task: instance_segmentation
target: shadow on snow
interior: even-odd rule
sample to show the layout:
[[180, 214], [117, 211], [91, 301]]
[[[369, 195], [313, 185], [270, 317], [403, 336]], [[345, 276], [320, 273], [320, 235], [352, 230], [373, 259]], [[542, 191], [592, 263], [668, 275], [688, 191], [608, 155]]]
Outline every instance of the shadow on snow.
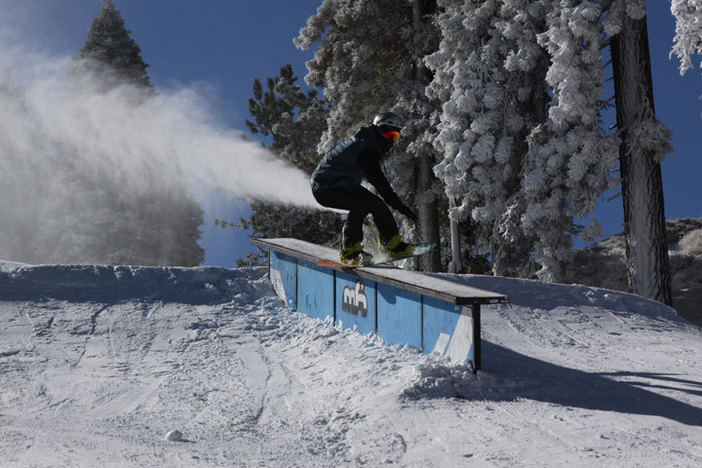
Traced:
[[654, 388], [686, 394], [695, 397], [702, 397], [702, 382], [683, 378], [678, 375], [652, 372], [612, 372], [592, 373], [564, 367], [527, 356], [498, 345], [483, 340], [483, 367], [489, 371], [479, 373], [477, 386], [474, 381], [460, 397], [493, 401], [511, 401], [522, 398], [569, 407], [641, 415], [658, 416], [692, 426], [702, 426], [702, 408], [649, 390]]

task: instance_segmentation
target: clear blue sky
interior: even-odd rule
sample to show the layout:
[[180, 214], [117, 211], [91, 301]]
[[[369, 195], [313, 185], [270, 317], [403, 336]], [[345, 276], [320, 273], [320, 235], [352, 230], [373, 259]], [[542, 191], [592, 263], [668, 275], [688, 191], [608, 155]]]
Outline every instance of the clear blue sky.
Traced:
[[[302, 82], [305, 72], [304, 63], [312, 54], [297, 50], [291, 42], [309, 16], [315, 12], [322, 0], [255, 0], [114, 0], [134, 38], [140, 46], [152, 81], [158, 88], [170, 87], [174, 82], [185, 84], [204, 81], [213, 86], [221, 104], [217, 110], [230, 128], [243, 129], [248, 113], [248, 101], [254, 79], [275, 76], [283, 64], [291, 63]], [[677, 60], [668, 58], [674, 32], [674, 21], [669, 12], [669, 1], [649, 0], [647, 4], [656, 109], [658, 118], [673, 131], [675, 151], [663, 162], [663, 171], [667, 218], [702, 217], [702, 100], [702, 71], [698, 68], [680, 77], [677, 71]], [[36, 40], [55, 53], [77, 55], [84, 42], [92, 18], [98, 14], [101, 0], [28, 0], [35, 14], [31, 20], [33, 30], [37, 32]], [[237, 258], [250, 249], [247, 238], [240, 230], [214, 228], [211, 217], [238, 220], [243, 205], [224, 199], [207, 209], [207, 224], [204, 228], [203, 244], [208, 250], [206, 263], [231, 267]], [[597, 214], [607, 236], [622, 231], [621, 198], [609, 202], [601, 201]], [[1, 0], [0, 6], [11, 2]]]

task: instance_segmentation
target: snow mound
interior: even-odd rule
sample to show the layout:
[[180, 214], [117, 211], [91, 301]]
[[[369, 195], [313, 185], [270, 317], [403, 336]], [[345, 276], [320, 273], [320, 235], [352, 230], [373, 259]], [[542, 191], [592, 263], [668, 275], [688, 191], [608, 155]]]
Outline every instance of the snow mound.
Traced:
[[226, 269], [217, 267], [177, 268], [130, 266], [75, 265], [47, 265], [33, 266], [3, 262], [4, 266], [0, 273], [0, 300], [12, 301], [46, 299], [59, 299], [75, 302], [123, 302], [131, 300], [177, 302], [192, 304], [215, 304], [229, 301], [233, 298], [243, 301], [253, 300], [272, 292], [267, 282], [257, 282], [252, 280], [261, 278], [267, 271], [263, 268]]
[[440, 360], [428, 360], [417, 365], [410, 384], [400, 395], [405, 398], [414, 400], [452, 398], [467, 398], [471, 388], [476, 385], [477, 379], [469, 365], [448, 363]]
[[511, 305], [532, 310], [550, 310], [562, 307], [576, 308], [598, 309], [624, 312], [635, 311], [639, 315], [675, 321], [679, 321], [675, 310], [663, 304], [636, 295], [598, 287], [593, 287], [574, 284], [570, 285], [547, 283], [534, 280], [475, 275], [462, 275], [438, 274], [436, 275], [471, 286], [500, 292], [509, 296]]

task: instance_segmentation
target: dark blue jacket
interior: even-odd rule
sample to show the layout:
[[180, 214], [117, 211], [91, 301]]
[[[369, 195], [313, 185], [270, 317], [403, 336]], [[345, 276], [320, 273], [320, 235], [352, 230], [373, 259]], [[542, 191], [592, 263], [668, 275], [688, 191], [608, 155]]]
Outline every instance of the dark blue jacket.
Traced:
[[338, 145], [324, 156], [311, 176], [312, 191], [317, 192], [328, 190], [343, 189], [351, 190], [361, 185], [362, 179], [365, 178], [378, 192], [387, 204], [399, 210], [405, 206], [393, 190], [382, 171], [380, 164], [381, 159], [386, 155], [391, 145], [384, 144], [375, 126], [371, 125], [362, 127], [352, 138]]

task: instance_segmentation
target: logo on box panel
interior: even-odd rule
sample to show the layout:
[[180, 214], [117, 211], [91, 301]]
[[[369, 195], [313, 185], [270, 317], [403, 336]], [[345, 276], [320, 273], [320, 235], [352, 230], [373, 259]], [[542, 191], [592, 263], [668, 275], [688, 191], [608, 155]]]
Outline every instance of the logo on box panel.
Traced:
[[360, 313], [363, 318], [366, 318], [368, 314], [368, 300], [365, 291], [365, 287], [361, 281], [357, 281], [353, 287], [346, 286], [343, 290], [342, 309], [344, 311], [356, 315]]

